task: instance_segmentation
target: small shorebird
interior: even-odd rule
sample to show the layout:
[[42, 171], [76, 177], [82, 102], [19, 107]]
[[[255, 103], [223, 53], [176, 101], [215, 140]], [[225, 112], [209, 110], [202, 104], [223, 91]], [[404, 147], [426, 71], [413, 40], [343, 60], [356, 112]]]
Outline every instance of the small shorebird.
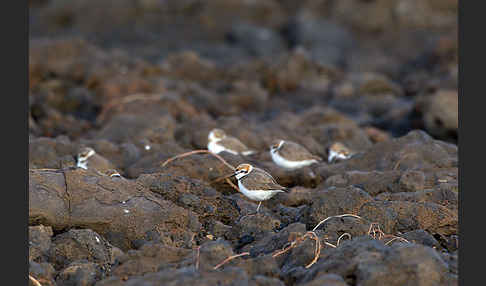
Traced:
[[330, 163], [339, 160], [345, 160], [351, 158], [354, 154], [354, 152], [352, 151], [343, 144], [339, 142], [334, 142], [328, 149], [328, 162]]
[[77, 165], [78, 168], [88, 169], [93, 169], [102, 173], [104, 173], [110, 170], [114, 169], [114, 165], [109, 161], [103, 157], [97, 154], [93, 148], [89, 147], [85, 147], [80, 150], [76, 157]]
[[304, 147], [294, 142], [282, 140], [277, 140], [270, 148], [270, 152], [272, 159], [274, 163], [281, 167], [288, 169], [295, 169], [310, 165], [322, 161], [322, 158], [319, 157], [312, 154]]
[[284, 192], [288, 192], [288, 188], [279, 185], [271, 175], [265, 171], [259, 168], [254, 167], [249, 164], [239, 164], [236, 169], [234, 173], [227, 177], [235, 176], [238, 181], [238, 187], [241, 193], [251, 200], [259, 202], [256, 212], [257, 214], [262, 202], [271, 198], [278, 193]]
[[207, 147], [210, 152], [216, 154], [225, 151], [235, 155], [239, 155], [240, 154], [245, 156], [250, 155], [255, 153], [255, 151], [251, 150], [238, 139], [234, 137], [227, 135], [223, 130], [219, 129], [213, 129], [208, 136], [208, 143]]
[[117, 177], [122, 178], [122, 177], [119, 172], [115, 169], [110, 169], [105, 172], [104, 171], [104, 175], [111, 177]]

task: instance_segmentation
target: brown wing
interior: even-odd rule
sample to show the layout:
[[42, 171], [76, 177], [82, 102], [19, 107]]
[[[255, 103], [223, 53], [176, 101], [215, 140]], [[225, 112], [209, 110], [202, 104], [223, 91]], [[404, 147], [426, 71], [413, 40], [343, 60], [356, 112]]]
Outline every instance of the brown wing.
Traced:
[[295, 161], [310, 160], [314, 159], [319, 161], [323, 159], [319, 157], [312, 154], [305, 148], [297, 143], [286, 141], [280, 149], [279, 154], [285, 158], [291, 161]]
[[218, 143], [229, 149], [233, 150], [239, 153], [249, 150], [247, 146], [246, 146], [237, 139], [233, 137], [229, 137], [229, 136], [218, 142]]
[[270, 190], [286, 190], [286, 188], [278, 184], [269, 173], [261, 169], [254, 167], [250, 175], [246, 176], [241, 179], [243, 184], [249, 189]]
[[94, 155], [88, 159], [88, 168], [90, 169], [94, 169], [103, 173], [107, 171], [112, 169], [116, 169], [114, 165], [109, 161], [105, 158], [97, 154]]

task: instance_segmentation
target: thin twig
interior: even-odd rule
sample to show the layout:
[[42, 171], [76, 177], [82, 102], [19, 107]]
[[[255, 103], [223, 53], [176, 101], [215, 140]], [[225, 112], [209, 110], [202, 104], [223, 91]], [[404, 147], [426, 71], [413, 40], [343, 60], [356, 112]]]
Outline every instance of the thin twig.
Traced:
[[398, 239], [405, 242], [410, 243], [409, 241], [401, 237], [395, 236], [397, 237], [395, 237], [384, 244], [387, 245], [393, 241]]
[[231, 260], [236, 258], [239, 257], [251, 254], [248, 252], [244, 252], [242, 253], [231, 256], [227, 258], [217, 265], [213, 267], [213, 270], [217, 269]]
[[299, 242], [303, 240], [303, 237], [299, 237], [292, 241], [290, 245], [279, 251], [278, 251], [271, 256], [274, 257], [274, 258], [282, 254], [295, 247], [295, 245], [299, 243]]
[[313, 239], [316, 243], [315, 249], [314, 252], [314, 258], [309, 264], [305, 266], [305, 268], [309, 268], [310, 267], [315, 263], [316, 263], [319, 258], [321, 249], [321, 244], [319, 239], [315, 232], [311, 231], [308, 231], [304, 236], [298, 237], [293, 241], [292, 241], [290, 245], [279, 251], [278, 251], [271, 256], [274, 257], [274, 258], [286, 252], [295, 247], [302, 242], [307, 238]]
[[41, 282], [39, 282], [33, 277], [29, 274], [29, 279], [37, 286], [41, 286], [43, 285], [39, 283]]
[[305, 266], [305, 268], [309, 268], [315, 263], [316, 263], [319, 258], [321, 249], [321, 246], [319, 238], [313, 231], [308, 231], [305, 236], [310, 235], [312, 236], [311, 239], [315, 240], [316, 244], [314, 254], [314, 258], [309, 264]]
[[182, 158], [187, 156], [200, 153], [204, 153], [209, 154], [215, 157], [227, 166], [232, 170], [234, 171], [236, 169], [232, 165], [225, 161], [222, 157], [207, 150], [194, 150], [189, 152], [188, 152], [177, 155], [166, 160], [162, 165], [162, 167], [166, 165], [170, 162], [176, 159]]
[[314, 231], [322, 224], [328, 220], [332, 218], [349, 217], [354, 217], [359, 219], [363, 219], [362, 217], [352, 214], [343, 214], [341, 215], [331, 216], [323, 220], [316, 225], [312, 230], [313, 231]]
[[325, 241], [324, 240], [324, 244], [334, 248], [337, 248], [337, 246]]
[[[368, 231], [368, 235], [372, 237], [374, 239], [382, 240], [388, 238], [393, 238], [384, 244], [387, 245], [391, 243], [392, 241], [399, 240], [409, 243], [411, 243], [409, 241], [404, 238], [390, 234], [385, 234], [381, 229], [378, 223], [375, 222], [371, 223]], [[378, 234], [378, 238], [377, 239], [376, 234]]]
[[352, 237], [349, 233], [344, 233], [338, 238], [336, 246], [339, 246], [341, 240], [345, 235], [349, 237], [350, 240]]

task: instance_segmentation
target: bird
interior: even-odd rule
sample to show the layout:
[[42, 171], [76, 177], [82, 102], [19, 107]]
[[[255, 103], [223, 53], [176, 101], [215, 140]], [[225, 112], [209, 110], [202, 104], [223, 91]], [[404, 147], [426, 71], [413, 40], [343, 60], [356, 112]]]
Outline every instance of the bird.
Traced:
[[257, 214], [263, 200], [267, 200], [275, 196], [276, 194], [289, 191], [289, 189], [278, 184], [270, 174], [262, 169], [253, 166], [250, 164], [244, 163], [237, 166], [234, 172], [231, 176], [235, 176], [238, 182], [238, 187], [241, 193], [246, 197], [251, 200], [259, 202], [256, 212]]
[[77, 162], [76, 166], [79, 168], [86, 169], [86, 170], [91, 169], [99, 172], [104, 173], [110, 170], [115, 169], [115, 167], [110, 161], [98, 154], [96, 152], [93, 148], [89, 147], [82, 147], [76, 156], [76, 160]]
[[122, 177], [119, 172], [115, 169], [110, 169], [106, 171], [103, 174], [110, 177], [115, 177], [122, 178]]
[[334, 142], [328, 149], [328, 161], [329, 163], [340, 160], [345, 160], [351, 158], [354, 154], [354, 152], [352, 151], [342, 143], [340, 142]]
[[216, 154], [225, 151], [232, 154], [236, 155], [240, 155], [240, 154], [245, 156], [255, 154], [257, 151], [251, 150], [238, 139], [234, 137], [228, 135], [221, 129], [216, 128], [210, 131], [208, 135], [208, 143], [207, 147], [210, 152]]
[[321, 162], [322, 158], [318, 156], [311, 154], [306, 148], [302, 146], [297, 143], [285, 140], [276, 140], [270, 147], [270, 152], [273, 162], [277, 165], [284, 168], [289, 169], [295, 169], [310, 165], [316, 163]]

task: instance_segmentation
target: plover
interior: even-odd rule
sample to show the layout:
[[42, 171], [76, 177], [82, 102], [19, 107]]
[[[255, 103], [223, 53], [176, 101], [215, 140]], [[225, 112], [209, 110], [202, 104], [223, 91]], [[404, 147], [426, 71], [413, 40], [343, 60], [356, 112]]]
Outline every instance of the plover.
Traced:
[[76, 157], [77, 163], [77, 167], [79, 168], [88, 169], [87, 164], [88, 159], [96, 153], [93, 148], [87, 147], [83, 147], [78, 153]]
[[119, 172], [115, 169], [110, 169], [106, 171], [103, 173], [107, 176], [112, 177], [117, 177], [121, 178], [122, 177]]
[[330, 163], [339, 160], [343, 160], [351, 158], [354, 154], [354, 152], [352, 151], [343, 144], [339, 142], [334, 142], [328, 149], [328, 162]]
[[78, 153], [76, 157], [77, 165], [78, 168], [89, 169], [93, 169], [102, 173], [104, 173], [111, 169], [115, 169], [114, 165], [109, 161], [105, 158], [96, 153], [94, 149], [90, 147], [83, 147]]
[[210, 152], [216, 154], [225, 151], [235, 155], [239, 155], [240, 154], [245, 156], [250, 155], [255, 153], [255, 151], [251, 150], [238, 139], [234, 137], [227, 135], [223, 130], [219, 129], [213, 129], [208, 136], [208, 143], [207, 147]]
[[289, 190], [285, 187], [279, 185], [271, 175], [265, 171], [259, 168], [254, 167], [249, 164], [241, 164], [236, 167], [234, 174], [230, 176], [235, 176], [238, 181], [238, 187], [242, 194], [251, 200], [259, 202], [256, 212], [258, 212], [262, 202], [271, 198], [277, 194], [277, 193], [286, 192]]
[[278, 140], [273, 143], [270, 148], [270, 152], [272, 159], [274, 163], [281, 167], [288, 169], [295, 169], [310, 165], [322, 161], [322, 158], [319, 157], [312, 154], [304, 147], [294, 142], [283, 140]]

